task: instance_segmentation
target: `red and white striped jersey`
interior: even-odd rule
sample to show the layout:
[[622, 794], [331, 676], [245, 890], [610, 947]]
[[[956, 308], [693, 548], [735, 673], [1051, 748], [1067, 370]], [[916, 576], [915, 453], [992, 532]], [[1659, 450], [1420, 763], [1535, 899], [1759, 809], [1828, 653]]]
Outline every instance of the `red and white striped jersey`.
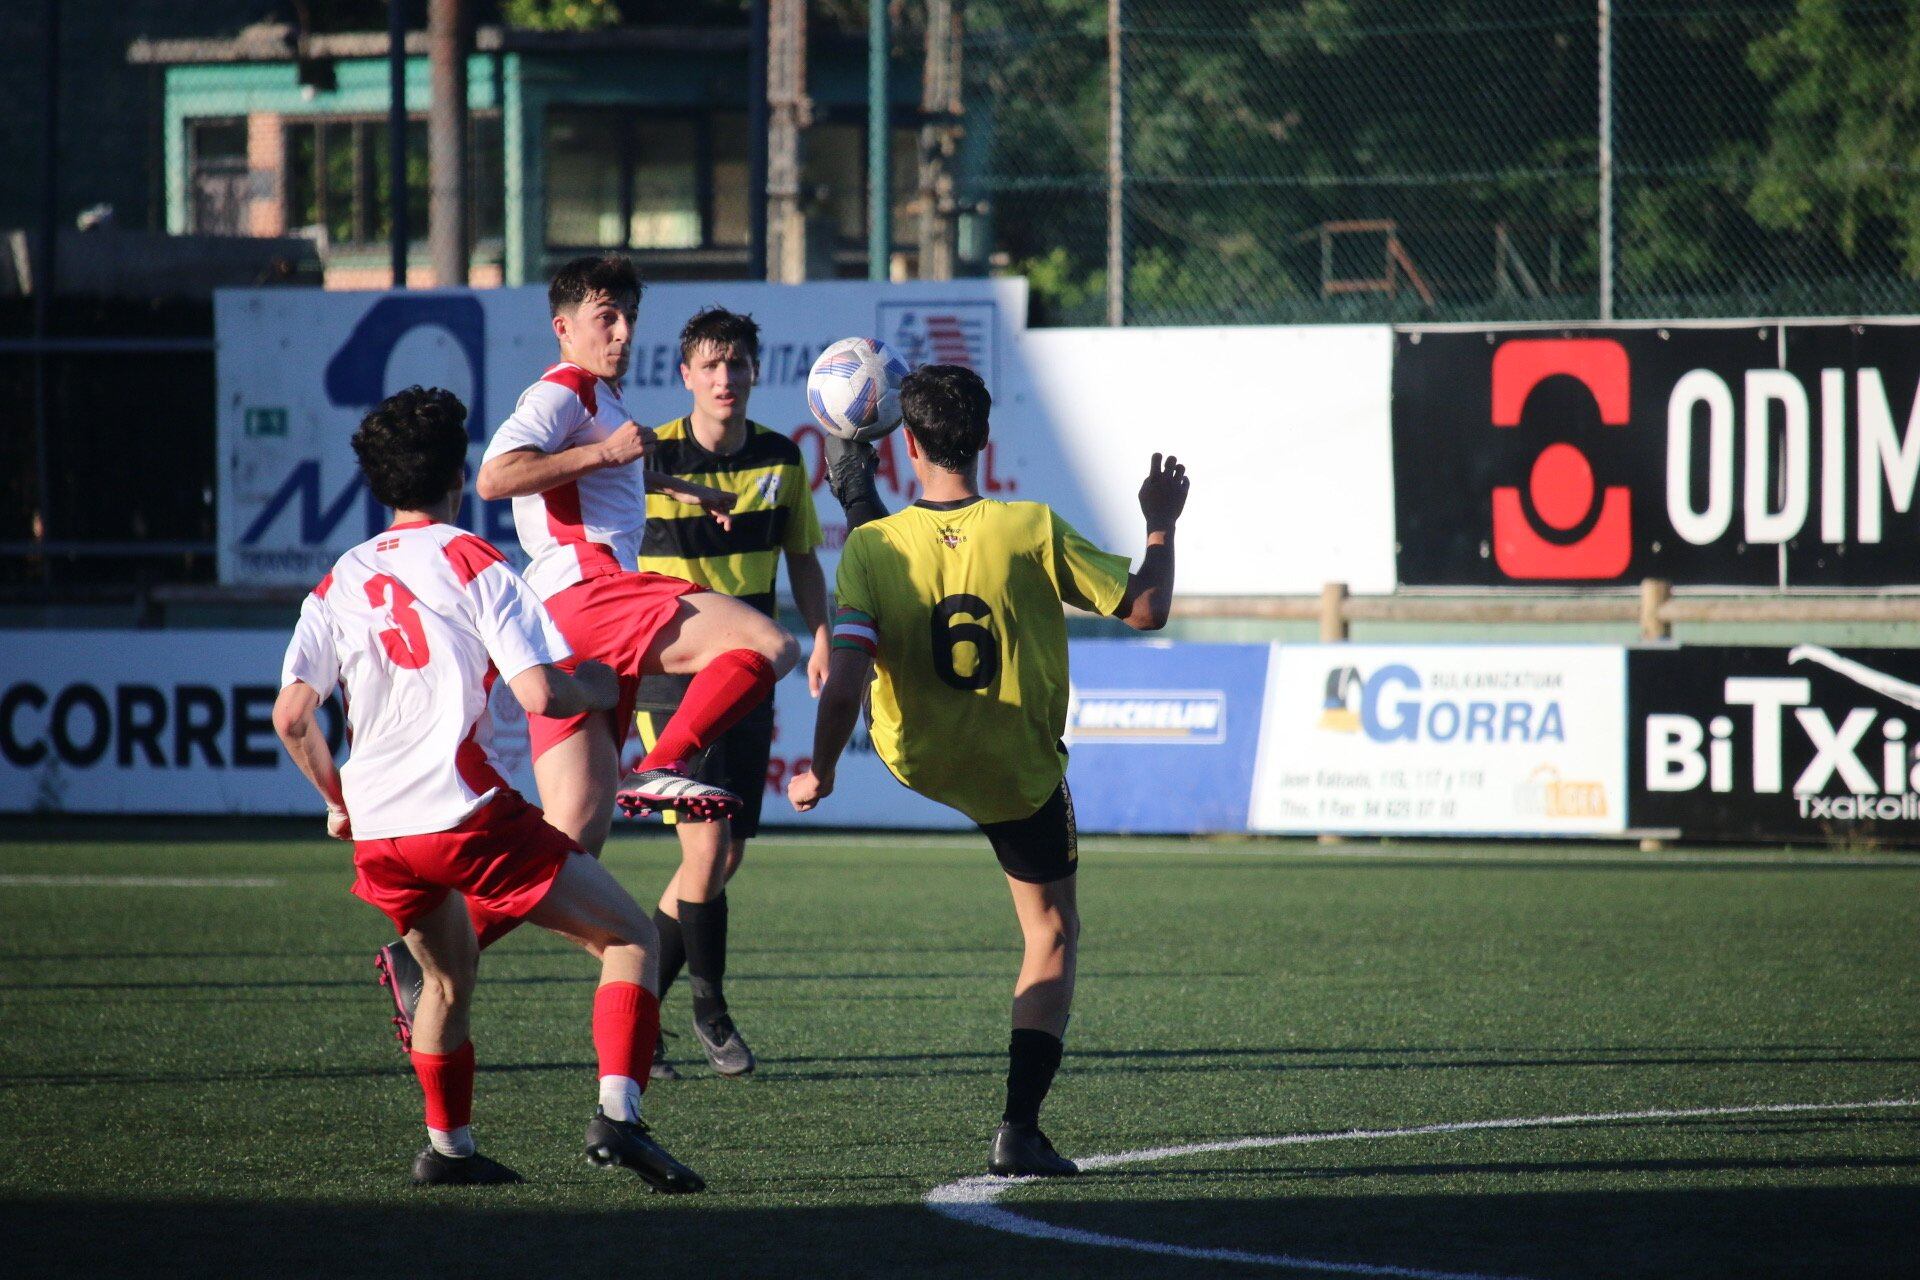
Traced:
[[299, 680], [324, 696], [341, 687], [352, 746], [341, 777], [355, 839], [376, 839], [444, 831], [456, 826], [507, 787], [492, 753], [488, 692], [498, 675], [510, 679], [533, 666], [561, 661], [572, 652], [542, 603], [491, 544], [454, 526], [420, 521], [400, 524], [346, 552], [306, 600], [283, 663], [282, 688]]
[[[613, 573], [635, 571], [646, 522], [646, 494], [642, 461], [597, 471], [539, 494], [512, 499], [517, 536], [530, 561], [525, 577], [543, 600], [579, 582]], [[548, 454], [605, 440], [630, 418], [615, 386], [565, 361], [548, 369], [520, 398], [512, 416], [497, 429], [485, 452], [485, 460], [528, 447]]]

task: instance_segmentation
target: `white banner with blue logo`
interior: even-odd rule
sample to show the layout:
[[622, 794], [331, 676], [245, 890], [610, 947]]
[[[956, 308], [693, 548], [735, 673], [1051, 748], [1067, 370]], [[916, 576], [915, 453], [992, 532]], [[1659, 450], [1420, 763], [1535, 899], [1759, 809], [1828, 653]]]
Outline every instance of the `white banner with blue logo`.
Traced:
[[1346, 644], [1278, 647], [1268, 693], [1252, 801], [1251, 828], [1265, 833], [1618, 834], [1625, 829], [1625, 649], [1615, 646], [1403, 646]]

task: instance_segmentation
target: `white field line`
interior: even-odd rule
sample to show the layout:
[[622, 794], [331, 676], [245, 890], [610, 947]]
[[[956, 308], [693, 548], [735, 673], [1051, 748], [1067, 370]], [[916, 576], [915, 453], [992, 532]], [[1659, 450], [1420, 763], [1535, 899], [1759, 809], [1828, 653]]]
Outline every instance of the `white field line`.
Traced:
[[116, 875], [0, 874], [0, 888], [23, 887], [144, 888], [271, 888], [280, 885], [280, 879], [265, 877], [182, 877], [131, 875]]
[[[937, 1187], [922, 1199], [931, 1210], [956, 1221], [1026, 1237], [1196, 1260], [1230, 1262], [1289, 1270], [1414, 1280], [1514, 1280], [1518, 1278], [1305, 1258], [1296, 1256], [1180, 1245], [1060, 1226], [1019, 1215], [995, 1203], [1006, 1191], [1038, 1179], [973, 1176]], [[1204, 1154], [1343, 1141], [1361, 1141], [1475, 1131], [1561, 1127], [1608, 1122], [1813, 1113], [1831, 1113], [1920, 1107], [1920, 1099], [1905, 1098], [1834, 1104], [1782, 1104], [1595, 1113], [1458, 1122], [1389, 1129], [1367, 1129], [1257, 1137], [1090, 1156], [1078, 1161], [1083, 1171]]]
[[[1288, 841], [1232, 843], [1143, 839], [1110, 842], [1099, 837], [1082, 837], [1080, 849], [1106, 856], [1115, 854], [1273, 857], [1312, 860], [1479, 862], [1485, 863], [1540, 862], [1670, 865], [1764, 865], [1878, 868], [1920, 868], [1920, 854], [1902, 853], [1875, 855], [1779, 850], [1667, 850], [1647, 853], [1624, 845], [1616, 848], [1597, 845], [1501, 848], [1401, 845], [1389, 847], [1301, 845]], [[841, 847], [952, 850], [967, 848], [967, 837], [959, 832], [947, 838], [928, 838], [919, 834], [852, 833], [835, 836], [820, 834], [766, 834], [761, 839], [770, 844], [828, 848]]]

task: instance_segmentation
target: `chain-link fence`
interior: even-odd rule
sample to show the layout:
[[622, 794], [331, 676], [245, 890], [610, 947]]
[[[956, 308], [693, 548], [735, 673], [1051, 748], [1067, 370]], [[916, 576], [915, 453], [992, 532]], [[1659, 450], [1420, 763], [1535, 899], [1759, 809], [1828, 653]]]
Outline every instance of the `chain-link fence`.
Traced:
[[[999, 261], [1033, 279], [1037, 321], [1062, 324], [1251, 322], [1578, 319], [1633, 317], [1914, 312], [1920, 306], [1920, 6], [1909, 0], [1668, 0], [1433, 0], [969, 0], [963, 61], [973, 161], [961, 199], [985, 205]], [[1605, 119], [1611, 125], [1612, 197], [1605, 194]]]

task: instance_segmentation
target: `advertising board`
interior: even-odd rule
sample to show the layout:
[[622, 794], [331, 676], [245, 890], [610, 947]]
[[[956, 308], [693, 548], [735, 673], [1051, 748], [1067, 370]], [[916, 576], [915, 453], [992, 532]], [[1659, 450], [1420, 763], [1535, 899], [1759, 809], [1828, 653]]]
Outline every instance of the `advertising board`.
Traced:
[[1909, 518], [1920, 469], [1920, 329], [1912, 323], [1755, 323], [1571, 329], [1401, 330], [1395, 336], [1392, 409], [1399, 581], [1411, 585], [1478, 586], [1555, 583], [1629, 583], [1645, 578], [1762, 588], [1869, 586], [1916, 582], [1920, 521]]
[[1621, 832], [1626, 824], [1623, 742], [1625, 651], [1613, 646], [1402, 646], [1350, 645], [1278, 646], [1269, 687], [1253, 793], [1251, 826], [1256, 831], [1459, 834], [1600, 834]]

